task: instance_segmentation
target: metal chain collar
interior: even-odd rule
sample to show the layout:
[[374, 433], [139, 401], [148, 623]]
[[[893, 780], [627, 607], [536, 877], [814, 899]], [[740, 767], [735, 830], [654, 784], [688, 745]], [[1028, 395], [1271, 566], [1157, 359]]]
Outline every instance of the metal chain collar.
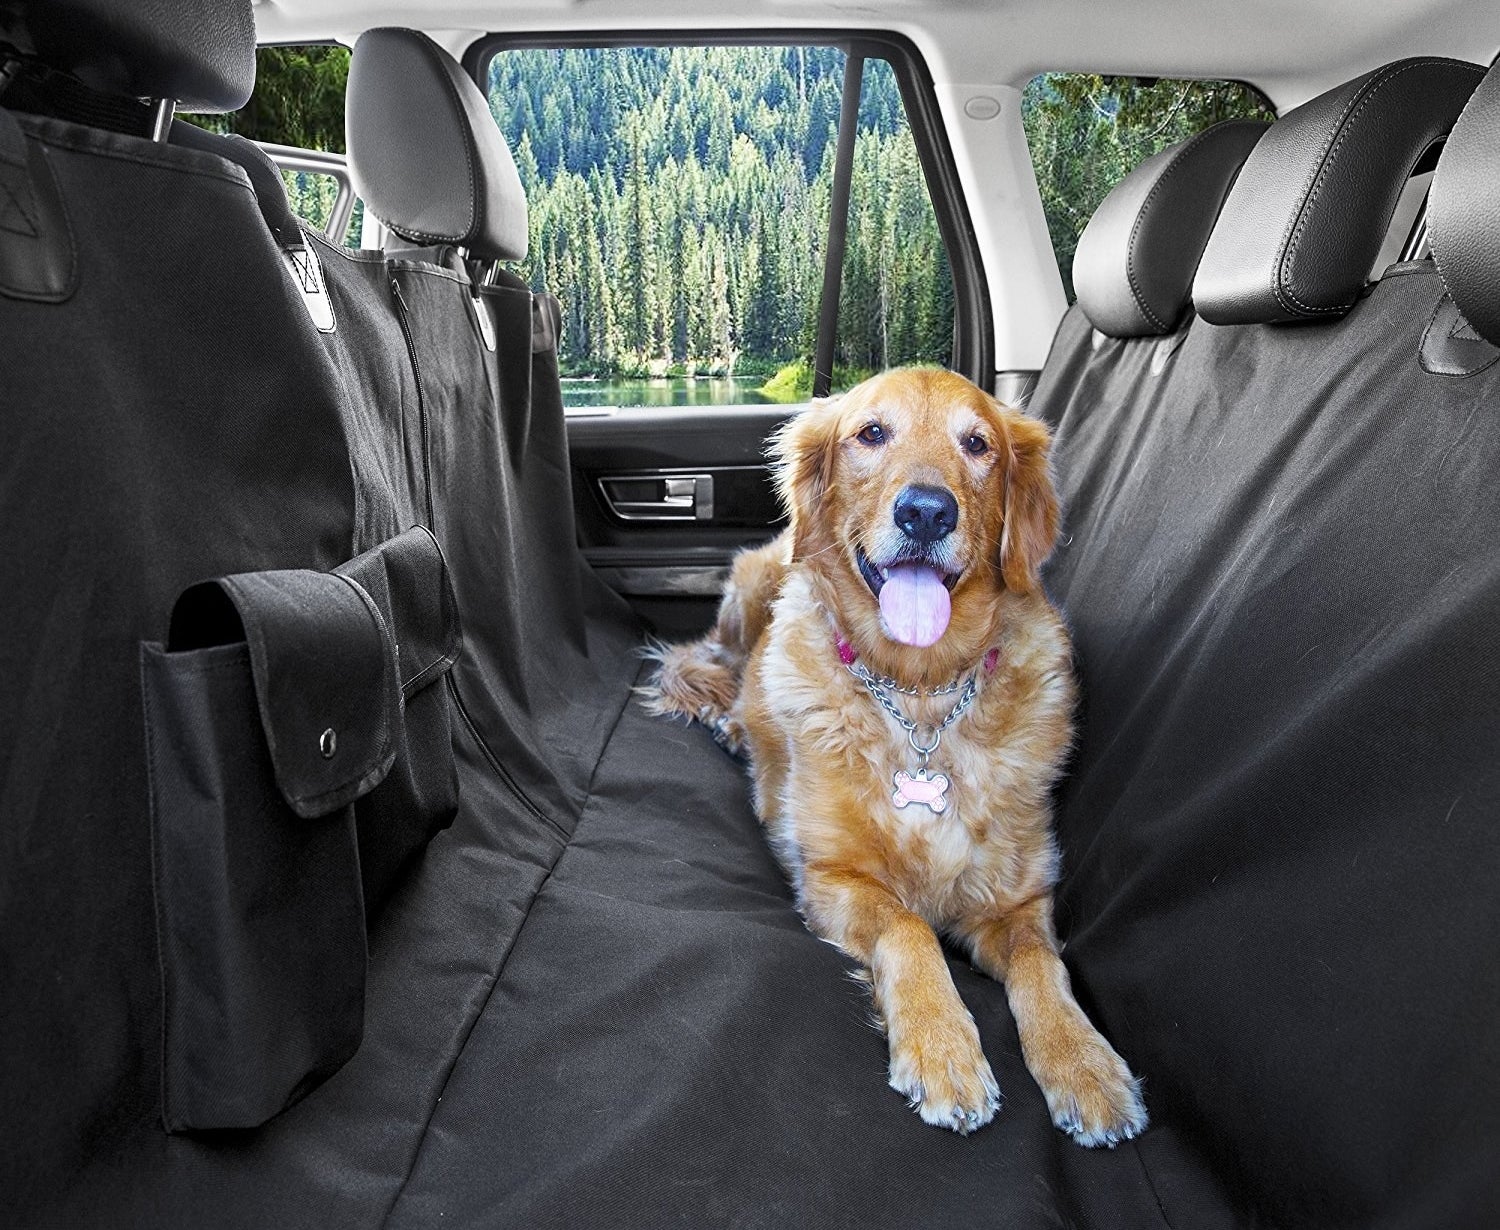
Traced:
[[862, 681], [872, 680], [884, 689], [908, 696], [939, 696], [957, 692], [964, 681], [962, 676], [957, 676], [948, 683], [937, 687], [920, 689], [913, 686], [906, 686], [887, 676], [875, 675], [864, 667], [860, 667]]
[[[888, 692], [894, 690], [910, 695], [917, 695], [916, 690], [898, 687], [890, 680], [875, 675], [857, 662], [845, 663], [846, 669], [859, 680], [882, 707], [908, 734], [909, 743], [920, 758], [920, 769], [925, 770], [930, 757], [940, 744], [942, 733], [968, 709], [977, 693], [978, 670], [972, 672], [963, 683], [961, 694], [948, 714], [933, 729], [932, 742], [925, 745], [917, 739], [919, 724], [909, 719]], [[950, 686], [926, 691], [927, 695], [945, 694], [958, 688], [959, 684], [956, 679]]]

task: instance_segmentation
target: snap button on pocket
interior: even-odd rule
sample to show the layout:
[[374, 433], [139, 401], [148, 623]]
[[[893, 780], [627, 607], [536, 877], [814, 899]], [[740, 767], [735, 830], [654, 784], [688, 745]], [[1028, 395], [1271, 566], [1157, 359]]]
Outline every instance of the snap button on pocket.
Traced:
[[335, 755], [337, 747], [337, 736], [335, 730], [331, 727], [324, 730], [319, 741], [319, 748], [324, 759], [330, 759]]

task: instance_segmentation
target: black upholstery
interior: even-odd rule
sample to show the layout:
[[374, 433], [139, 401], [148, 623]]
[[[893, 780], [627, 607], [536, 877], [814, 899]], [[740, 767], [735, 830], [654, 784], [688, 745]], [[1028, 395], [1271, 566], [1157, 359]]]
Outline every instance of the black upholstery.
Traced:
[[[1343, 319], [1294, 328], [1193, 324], [1163, 372], [1148, 376], [1151, 349], [1113, 341], [1095, 351], [1081, 313], [1065, 319], [1031, 405], [1057, 425], [1056, 461], [1068, 507], [1064, 542], [1047, 582], [1069, 613], [1083, 689], [1077, 754], [1060, 791], [1057, 819], [1066, 870], [1059, 899], [1071, 965], [1118, 1046], [1144, 1076], [1153, 1122], [1184, 1133], [1245, 1226], [1482, 1226], [1500, 1216], [1493, 1152], [1500, 1137], [1500, 1043], [1488, 1022], [1500, 1005], [1500, 912], [1485, 868], [1500, 858], [1500, 661], [1494, 652], [1500, 505], [1492, 475], [1500, 457], [1500, 381], [1495, 367], [1460, 382], [1422, 371], [1415, 350], [1444, 290], [1429, 263], [1384, 279]], [[1215, 1224], [1199, 1210], [1170, 1224]]]
[[421, 244], [452, 243], [482, 260], [524, 258], [528, 242], [528, 214], [524, 194], [511, 154], [476, 84], [444, 50], [421, 32], [383, 27], [364, 33], [355, 45], [349, 74], [346, 120], [349, 167], [356, 189], [374, 214], [396, 234]]
[[1095, 328], [1112, 337], [1131, 337], [1169, 333], [1176, 327], [1190, 302], [1194, 272], [1222, 203], [1247, 155], [1268, 127], [1255, 121], [1230, 121], [1214, 126], [1147, 159], [1125, 177], [1102, 202], [1079, 237], [1072, 271], [1078, 302]]
[[171, 609], [182, 589], [207, 577], [280, 568], [330, 569], [352, 555], [355, 502], [343, 389], [301, 304], [242, 170], [211, 154], [19, 116], [28, 147], [47, 161], [67, 210], [79, 268], [76, 292], [60, 304], [0, 297], [0, 332], [7, 352], [0, 507], [25, 540], [0, 558], [0, 594], [11, 633], [0, 641], [0, 674], [15, 682], [0, 709], [0, 808], [6, 856], [0, 863], [0, 931], [4, 940], [0, 1030], [10, 1047], [0, 1071], [0, 1188], [10, 1224], [47, 1224], [44, 1208], [72, 1183], [65, 1173], [87, 1165], [102, 1136], [118, 1143], [161, 1131], [161, 1003], [156, 951], [140, 644], [166, 641]]
[[[253, 89], [255, 70], [255, 31], [251, 0], [34, 0], [19, 3], [19, 24], [9, 33], [50, 66], [74, 74], [94, 89], [112, 94], [174, 99], [183, 109], [201, 112], [228, 112], [243, 106]], [[5, 28], [4, 13], [0, 13], [0, 31]]]
[[245, 172], [256, 195], [264, 221], [280, 248], [305, 247], [306, 241], [299, 221], [294, 213], [280, 172], [274, 162], [254, 142], [235, 134], [222, 135], [211, 133], [192, 123], [175, 120], [170, 129], [170, 144], [196, 149], [235, 161]]
[[1281, 118], [1247, 158], [1205, 249], [1193, 286], [1193, 299], [1201, 318], [1217, 324], [1272, 322], [1336, 317], [1346, 311], [1363, 288], [1409, 174], [1450, 128], [1484, 72], [1478, 66], [1453, 60], [1426, 58], [1396, 61], [1315, 98]]
[[1465, 107], [1441, 154], [1429, 194], [1428, 228], [1435, 262], [1453, 299], [1466, 321], [1491, 343], [1500, 343], [1500, 280], [1495, 275], [1500, 266], [1500, 214], [1495, 209], [1496, 186], [1500, 183], [1500, 70], [1492, 67]]

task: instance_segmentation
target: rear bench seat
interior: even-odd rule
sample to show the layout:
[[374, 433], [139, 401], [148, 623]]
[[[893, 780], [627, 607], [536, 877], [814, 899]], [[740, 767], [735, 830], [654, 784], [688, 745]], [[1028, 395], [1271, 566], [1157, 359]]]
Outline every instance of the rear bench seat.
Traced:
[[[1405, 175], [1452, 124], [1481, 74], [1472, 65], [1403, 60], [1283, 116], [1253, 149], [1225, 203], [1191, 288], [1197, 313], [1169, 338], [1095, 339], [1082, 305], [1063, 321], [1031, 407], [1054, 424], [1069, 524], [1047, 580], [1069, 613], [1084, 688], [1077, 753], [1057, 801], [1066, 872], [1059, 897], [1069, 960], [1106, 1032], [1143, 1074], [1155, 1126], [1139, 1147], [1173, 1224], [1212, 1225], [1206, 1192], [1273, 1225], [1490, 1225], [1497, 1213], [1494, 1013], [1500, 1002], [1500, 912], [1493, 882], [1500, 783], [1500, 680], [1497, 656], [1500, 394], [1491, 347], [1463, 373], [1433, 366], [1434, 322], [1454, 328], [1443, 280], [1428, 260], [1392, 268], [1371, 288], [1363, 284]], [[1470, 188], [1458, 210], [1432, 189], [1434, 250], [1461, 250], [1497, 225], [1494, 198]], [[1494, 163], [1479, 97], [1443, 154], [1444, 170]], [[1476, 285], [1493, 288], [1500, 264], [1464, 265]]]
[[[387, 202], [383, 220], [437, 251], [347, 256], [312, 238], [337, 327], [320, 333], [288, 276], [271, 217], [229, 158], [27, 117], [28, 149], [45, 147], [78, 236], [79, 287], [56, 305], [0, 297], [0, 328], [21, 361], [6, 430], [19, 452], [0, 493], [29, 550], [6, 556], [4, 678], [29, 680], [0, 706], [5, 994], [0, 1187], [15, 1225], [851, 1224], [1192, 1225], [1463, 1224], [1496, 1209], [1492, 1093], [1495, 909], [1471, 869], [1493, 865], [1494, 612], [1493, 373], [1433, 377], [1420, 366], [1432, 315], [1444, 289], [1428, 265], [1388, 275], [1344, 318], [1291, 328], [1186, 322], [1163, 339], [1101, 340], [1078, 308], [1064, 322], [1034, 404], [1055, 425], [1071, 533], [1050, 577], [1073, 622], [1086, 689], [1080, 752], [1058, 803], [1066, 866], [1059, 913], [1081, 999], [1145, 1079], [1154, 1128], [1127, 1148], [1084, 1152], [1054, 1130], [1023, 1066], [1001, 989], [956, 965], [1008, 1101], [997, 1123], [968, 1140], [922, 1127], [883, 1084], [884, 1049], [840, 955], [805, 932], [755, 827], [741, 771], [698, 729], [651, 721], [628, 701], [639, 628], [580, 562], [573, 543], [548, 313], [503, 279], [477, 287], [496, 334], [489, 350], [466, 263], [515, 254], [483, 226], [427, 227], [419, 203]], [[330, 1078], [258, 1129], [162, 1131], [158, 978], [136, 643], [165, 637], [177, 592], [202, 577], [265, 568], [326, 568], [424, 523], [444, 551], [465, 649], [441, 684], [452, 717], [459, 809], [371, 920], [361, 1046]], [[1410, 109], [1445, 131], [1480, 70], [1441, 64], [1358, 84], [1333, 116], [1311, 104], [1270, 130], [1337, 149], [1375, 140]], [[431, 143], [499, 159], [440, 52], [415, 36], [383, 32], [357, 58], [406, 70], [370, 88], [415, 97], [455, 84]], [[1184, 162], [1147, 197], [1200, 242], [1250, 134], [1205, 139], [1224, 156]], [[1314, 218], [1351, 191], [1383, 193], [1410, 168], [1394, 156], [1307, 200]], [[128, 331], [147, 303], [197, 348], [162, 363]], [[414, 165], [398, 131], [387, 154], [354, 155], [368, 200]], [[143, 242], [164, 199], [181, 207], [166, 284]], [[429, 165], [423, 176], [461, 199], [505, 178], [497, 160], [478, 181]], [[1160, 321], [1176, 318], [1196, 254], [1147, 300]], [[1250, 185], [1305, 169], [1255, 165], [1264, 138], [1229, 196], [1217, 238]], [[1492, 158], [1476, 116], [1446, 161]], [[1454, 256], [1472, 284], [1495, 277], [1495, 263]], [[239, 347], [249, 318], [264, 332], [250, 354]]]

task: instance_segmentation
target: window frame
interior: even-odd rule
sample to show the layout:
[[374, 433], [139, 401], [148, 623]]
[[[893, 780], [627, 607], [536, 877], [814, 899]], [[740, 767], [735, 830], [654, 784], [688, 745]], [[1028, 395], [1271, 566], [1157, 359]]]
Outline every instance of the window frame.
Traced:
[[257, 146], [283, 171], [325, 174], [334, 178], [338, 185], [338, 192], [327, 222], [322, 229], [322, 234], [334, 244], [342, 248], [353, 213], [356, 195], [348, 168], [347, 155], [334, 152], [312, 150], [270, 142], [256, 141]]
[[[953, 279], [954, 313], [951, 368], [985, 389], [992, 389], [996, 378], [993, 310], [976, 237], [930, 73], [914, 42], [893, 32], [811, 29], [781, 29], [566, 31], [486, 34], [468, 45], [460, 64], [485, 93], [491, 58], [504, 51], [652, 47], [779, 47], [820, 46], [841, 49], [847, 57], [887, 60], [894, 73]], [[824, 327], [821, 293], [819, 297], [819, 341]]]

